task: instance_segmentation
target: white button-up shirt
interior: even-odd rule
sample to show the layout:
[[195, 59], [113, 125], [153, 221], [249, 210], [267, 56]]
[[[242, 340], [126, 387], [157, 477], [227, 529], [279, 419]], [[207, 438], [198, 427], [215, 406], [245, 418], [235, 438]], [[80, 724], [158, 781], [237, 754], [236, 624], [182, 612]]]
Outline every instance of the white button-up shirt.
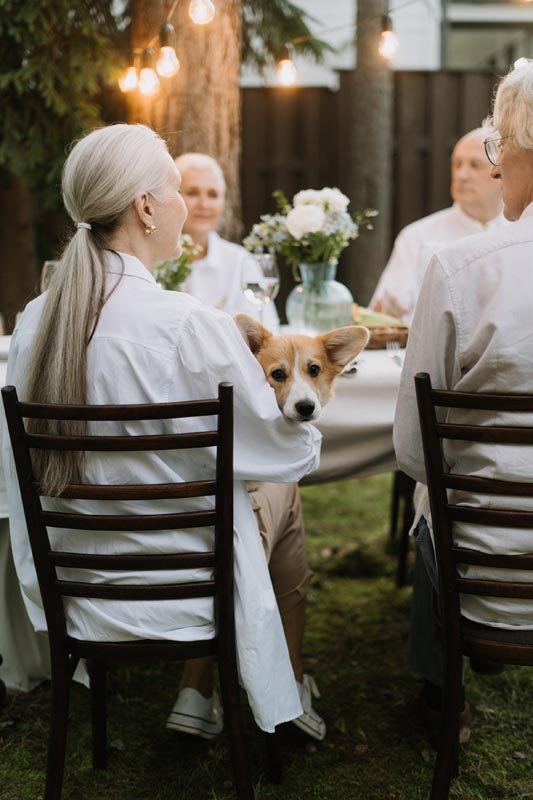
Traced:
[[[247, 276], [255, 274], [260, 277], [259, 269], [252, 254], [243, 247], [223, 239], [215, 232], [211, 232], [208, 237], [207, 252], [205, 257], [193, 262], [191, 271], [184, 285], [184, 289], [202, 302], [231, 314], [245, 313], [259, 319], [258, 307], [247, 300], [243, 293], [242, 280], [245, 267]], [[279, 332], [279, 319], [274, 303], [270, 302], [263, 305], [263, 323], [270, 331]]]
[[427, 267], [434, 252], [446, 245], [468, 236], [485, 231], [493, 230], [507, 223], [502, 214], [484, 224], [466, 214], [456, 202], [452, 207], [442, 210], [409, 224], [401, 231], [396, 239], [390, 258], [381, 276], [370, 302], [371, 308], [379, 299], [383, 304], [383, 310], [387, 313], [395, 313], [390, 307], [389, 297], [409, 311], [403, 317], [408, 323], [411, 319]]
[[[531, 321], [533, 302], [533, 203], [526, 208], [520, 220], [491, 233], [474, 236], [438, 251], [429, 265], [411, 327], [394, 422], [394, 443], [400, 468], [422, 484], [426, 483], [423, 453], [413, 378], [417, 372], [429, 372], [434, 388], [464, 391], [533, 393], [533, 327]], [[450, 472], [507, 480], [533, 481], [533, 453], [531, 447], [483, 445], [469, 442], [447, 441], [444, 449], [445, 459]], [[489, 552], [515, 554], [533, 551], [533, 529], [523, 530], [454, 523], [457, 545]], [[533, 628], [533, 604], [529, 601], [467, 596], [462, 596], [462, 611], [468, 618], [495, 626]], [[533, 425], [533, 414], [496, 415], [488, 412], [440, 409], [440, 418], [448, 421], [486, 423], [497, 420], [499, 424]], [[497, 508], [532, 507], [530, 502], [507, 497], [450, 493], [453, 502]], [[417, 520], [422, 514], [429, 520], [428, 491], [417, 491]], [[504, 571], [502, 580], [525, 580], [527, 573]], [[481, 568], [470, 567], [465, 570], [470, 577], [496, 574]]]
[[[273, 391], [230, 316], [206, 306], [184, 293], [161, 290], [148, 270], [136, 258], [121, 253], [125, 269], [122, 277], [119, 257], [110, 255], [106, 290], [119, 283], [106, 302], [88, 349], [88, 403], [110, 404], [173, 402], [217, 396], [219, 381], [230, 381], [234, 386], [235, 430], [234, 468], [235, 560], [235, 607], [239, 669], [256, 721], [265, 731], [302, 713], [270, 576], [244, 480], [294, 482], [318, 466], [320, 435], [311, 424], [296, 424], [281, 416]], [[65, 601], [70, 636], [113, 641], [139, 638], [181, 640], [204, 639], [213, 636], [213, 599], [141, 603], [70, 598]], [[152, 453], [87, 454], [84, 479], [88, 483], [152, 483], [214, 478], [213, 452], [190, 450]], [[212, 528], [175, 532], [126, 533], [111, 532], [95, 541], [91, 534], [51, 529], [52, 547], [65, 550], [142, 553], [177, 552], [212, 548]], [[7, 434], [3, 443], [13, 554], [29, 615], [36, 631], [47, 630]], [[28, 305], [14, 333], [9, 358], [7, 382], [22, 391], [32, 345], [46, 299], [44, 294]], [[118, 502], [111, 512], [106, 502], [51, 501], [62, 508], [88, 509], [93, 513], [135, 513], [144, 503]], [[160, 513], [205, 506], [204, 498], [197, 500], [150, 501], [150, 512]], [[163, 423], [125, 423], [107, 423], [114, 432], [159, 432]], [[213, 426], [209, 418], [174, 420], [164, 428], [179, 432]], [[176, 572], [157, 572], [157, 579], [163, 583], [175, 579]], [[206, 571], [182, 572], [182, 580], [199, 579]], [[113, 581], [116, 575], [91, 572], [95, 580]], [[131, 574], [131, 582], [146, 580], [146, 574]]]

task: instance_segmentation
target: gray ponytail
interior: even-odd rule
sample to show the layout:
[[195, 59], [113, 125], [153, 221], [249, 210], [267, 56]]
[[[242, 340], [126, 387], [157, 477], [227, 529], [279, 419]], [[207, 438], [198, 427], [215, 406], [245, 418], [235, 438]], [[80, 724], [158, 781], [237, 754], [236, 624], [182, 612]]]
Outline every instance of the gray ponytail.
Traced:
[[[92, 228], [79, 227], [63, 252], [59, 266], [51, 282], [39, 327], [36, 334], [23, 394], [27, 401], [61, 404], [82, 404], [87, 402], [87, 348], [96, 326], [105, 300], [105, 280], [106, 246], [110, 236], [120, 225], [124, 215], [140, 193], [148, 193], [157, 198], [167, 180], [170, 161], [165, 143], [155, 132], [145, 126], [120, 124], [94, 131], [75, 145], [64, 165], [62, 187], [64, 206], [75, 223], [84, 222]], [[80, 481], [83, 465], [81, 454], [56, 451], [47, 452], [34, 450], [34, 468], [46, 493], [58, 495], [67, 483]], [[34, 420], [31, 426], [33, 432], [70, 435], [79, 435], [85, 433], [85, 425], [78, 421], [62, 421], [50, 422]]]

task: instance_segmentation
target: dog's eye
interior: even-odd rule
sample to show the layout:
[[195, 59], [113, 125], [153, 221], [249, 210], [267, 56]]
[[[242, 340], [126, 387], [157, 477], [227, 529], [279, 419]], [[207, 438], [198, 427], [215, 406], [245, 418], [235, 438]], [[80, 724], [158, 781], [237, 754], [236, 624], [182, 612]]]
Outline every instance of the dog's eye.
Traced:
[[286, 380], [286, 375], [284, 370], [282, 369], [276, 369], [272, 371], [271, 376], [273, 380], [280, 382], [282, 382]]
[[315, 364], [311, 364], [308, 368], [308, 372], [311, 377], [316, 377], [319, 375], [320, 371], [320, 366]]

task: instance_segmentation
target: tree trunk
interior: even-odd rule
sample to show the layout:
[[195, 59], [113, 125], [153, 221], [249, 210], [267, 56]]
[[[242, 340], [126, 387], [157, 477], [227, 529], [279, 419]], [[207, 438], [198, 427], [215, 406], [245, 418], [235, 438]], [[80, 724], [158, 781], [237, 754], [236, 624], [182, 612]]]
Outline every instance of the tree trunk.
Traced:
[[[239, 84], [242, 26], [242, 0], [227, 0], [223, 4], [218, 2], [214, 20], [206, 26], [195, 25], [188, 16], [188, 2], [179, 2], [171, 21], [176, 31], [176, 51], [181, 66], [177, 75], [169, 79], [161, 78], [161, 91], [153, 101], [141, 98], [137, 92], [131, 92], [129, 120], [149, 123], [167, 140], [173, 157], [188, 151], [207, 152], [219, 161], [224, 172], [228, 188], [228, 202], [223, 224], [223, 234], [232, 238], [238, 238], [242, 235], [240, 185], [241, 123], [241, 102]], [[165, 21], [172, 3], [167, 0], [152, 2], [137, 0], [133, 6], [132, 29], [132, 46], [141, 50], [158, 34], [159, 28]], [[158, 41], [153, 47], [158, 50]]]
[[345, 270], [346, 281], [358, 302], [366, 304], [370, 298], [388, 257], [390, 246], [389, 240], [392, 166], [393, 84], [390, 68], [378, 51], [382, 28], [380, 15], [387, 13], [388, 0], [357, 0], [357, 64], [351, 78], [353, 99], [350, 130], [350, 157], [349, 161], [352, 207], [356, 209], [374, 208], [379, 211], [373, 232], [365, 232], [348, 250], [348, 263]]
[[10, 333], [14, 327], [16, 315], [35, 294], [38, 281], [38, 268], [36, 259], [31, 198], [23, 178], [0, 168], [0, 240], [3, 244], [2, 255], [0, 304], [0, 311], [4, 319], [4, 333]]

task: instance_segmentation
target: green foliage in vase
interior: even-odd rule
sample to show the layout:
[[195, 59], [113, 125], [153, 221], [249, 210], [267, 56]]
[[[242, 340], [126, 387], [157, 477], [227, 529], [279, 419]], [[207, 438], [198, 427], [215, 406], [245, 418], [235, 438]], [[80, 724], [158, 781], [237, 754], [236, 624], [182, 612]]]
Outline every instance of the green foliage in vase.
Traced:
[[191, 263], [202, 253], [202, 247], [194, 243], [191, 237], [184, 233], [181, 239], [182, 252], [179, 257], [158, 262], [153, 266], [153, 275], [157, 282], [163, 289], [170, 290], [181, 290], [183, 284], [187, 278], [191, 271]]

